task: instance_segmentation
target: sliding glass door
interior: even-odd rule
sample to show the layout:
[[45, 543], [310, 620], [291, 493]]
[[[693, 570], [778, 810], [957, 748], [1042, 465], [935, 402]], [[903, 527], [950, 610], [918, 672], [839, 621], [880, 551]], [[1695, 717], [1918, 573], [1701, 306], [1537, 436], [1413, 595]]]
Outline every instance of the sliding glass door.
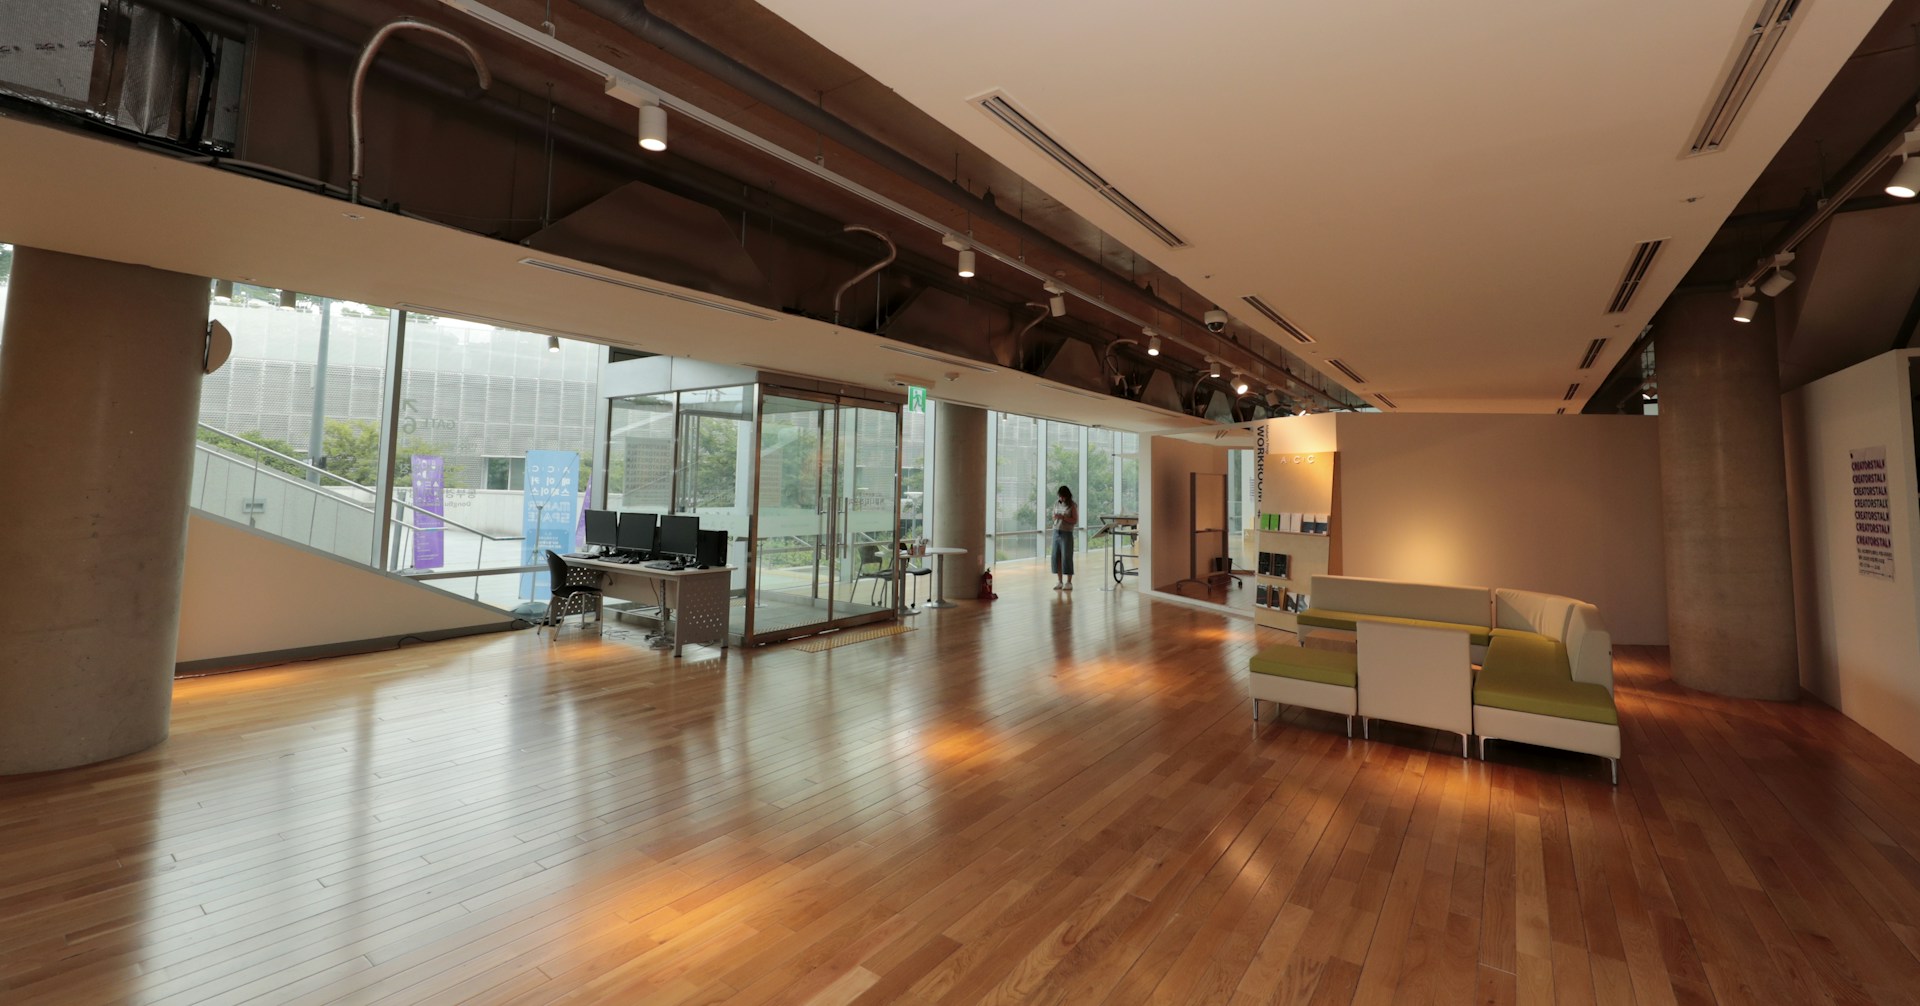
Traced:
[[757, 583], [749, 631], [755, 643], [890, 617], [893, 611], [892, 574], [898, 527], [898, 416], [897, 407], [768, 388], [761, 398], [758, 515], [754, 553]]

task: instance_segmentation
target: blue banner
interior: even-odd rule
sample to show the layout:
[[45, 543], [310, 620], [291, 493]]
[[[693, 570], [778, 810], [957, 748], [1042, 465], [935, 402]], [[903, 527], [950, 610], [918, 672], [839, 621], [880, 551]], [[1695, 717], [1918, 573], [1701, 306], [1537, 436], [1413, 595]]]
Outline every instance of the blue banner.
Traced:
[[410, 466], [413, 508], [408, 512], [408, 522], [414, 526], [412, 567], [416, 569], [438, 569], [444, 564], [444, 471], [444, 459], [440, 456], [414, 454]]
[[[542, 450], [529, 450], [526, 455], [524, 472], [522, 564], [544, 566], [546, 549], [564, 554], [574, 549], [580, 497], [578, 483], [580, 459], [578, 452]], [[539, 573], [522, 574], [520, 597], [544, 601], [549, 593], [548, 574], [543, 568]]]

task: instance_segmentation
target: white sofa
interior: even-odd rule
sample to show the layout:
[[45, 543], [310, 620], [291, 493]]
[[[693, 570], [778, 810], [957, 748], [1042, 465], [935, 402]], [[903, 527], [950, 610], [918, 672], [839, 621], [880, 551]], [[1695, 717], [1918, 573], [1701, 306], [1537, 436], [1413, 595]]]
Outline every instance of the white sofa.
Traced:
[[1595, 606], [1568, 597], [1502, 588], [1494, 591], [1494, 635], [1474, 687], [1473, 715], [1483, 759], [1488, 739], [1517, 741], [1606, 757], [1616, 784], [1621, 745], [1617, 710], [1613, 702], [1612, 642]]

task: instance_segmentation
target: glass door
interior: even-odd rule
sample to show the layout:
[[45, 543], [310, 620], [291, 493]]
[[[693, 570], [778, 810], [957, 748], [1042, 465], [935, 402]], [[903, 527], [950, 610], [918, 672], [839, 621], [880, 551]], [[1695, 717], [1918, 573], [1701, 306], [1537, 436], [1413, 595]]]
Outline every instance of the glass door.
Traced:
[[750, 642], [761, 643], [894, 616], [893, 559], [897, 548], [899, 436], [896, 407], [769, 389], [761, 398], [755, 574]]
[[838, 412], [834, 482], [836, 498], [833, 558], [834, 615], [841, 619], [890, 614], [894, 610], [895, 560], [897, 555], [899, 446], [898, 411], [893, 407], [842, 399]]

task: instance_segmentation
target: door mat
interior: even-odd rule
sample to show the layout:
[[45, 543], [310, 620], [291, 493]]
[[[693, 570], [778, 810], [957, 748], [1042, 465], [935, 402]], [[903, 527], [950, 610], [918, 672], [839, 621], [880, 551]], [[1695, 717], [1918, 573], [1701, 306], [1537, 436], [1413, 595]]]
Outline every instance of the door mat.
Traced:
[[915, 631], [913, 626], [894, 626], [841, 630], [820, 636], [810, 638], [798, 643], [797, 648], [806, 652], [821, 652], [843, 646], [875, 639], [893, 636]]

